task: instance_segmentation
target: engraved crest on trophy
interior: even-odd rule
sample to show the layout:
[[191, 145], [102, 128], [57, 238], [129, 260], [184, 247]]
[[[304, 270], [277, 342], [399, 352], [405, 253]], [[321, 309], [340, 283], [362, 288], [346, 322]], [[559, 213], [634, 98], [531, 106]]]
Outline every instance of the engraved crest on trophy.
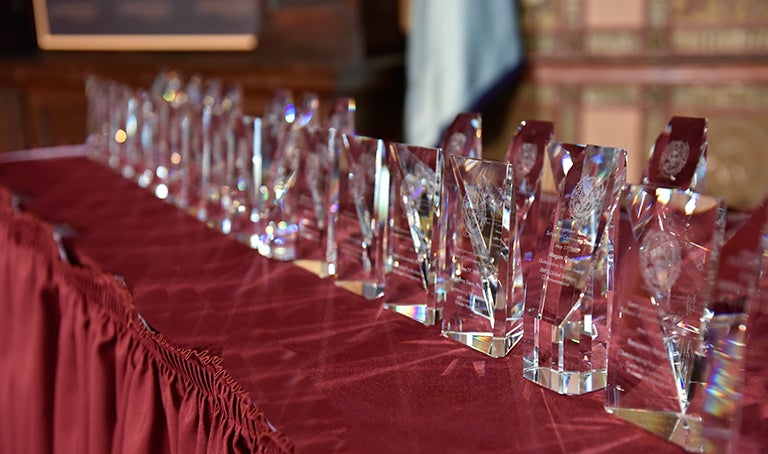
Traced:
[[706, 118], [684, 117], [674, 116], [669, 122], [656, 140], [651, 149], [651, 156], [643, 172], [643, 184], [650, 184], [663, 187], [701, 191], [706, 174], [707, 162], [707, 122]]
[[447, 145], [443, 151], [449, 156], [454, 154], [461, 155], [463, 150], [466, 146], [468, 141], [465, 134], [457, 131], [452, 134], [449, 138]]
[[515, 156], [513, 162], [514, 169], [517, 178], [523, 178], [527, 177], [536, 165], [537, 157], [539, 150], [535, 144], [526, 142], [522, 144], [519, 151]]
[[367, 191], [373, 190], [373, 182], [374, 184], [376, 168], [375, 156], [370, 154], [364, 154], [359, 157], [360, 160], [350, 163], [349, 181], [350, 189], [353, 195], [357, 199], [363, 198]]
[[655, 231], [645, 237], [639, 247], [641, 269], [641, 274], [646, 285], [656, 294], [665, 294], [669, 292], [679, 276], [682, 263], [680, 244], [672, 234], [664, 231]]
[[672, 178], [676, 177], [684, 167], [687, 162], [689, 155], [689, 144], [679, 140], [675, 140], [668, 143], [662, 152], [660, 160], [660, 166], [661, 174], [667, 177]]
[[[486, 210], [487, 204], [483, 193], [477, 186], [467, 185], [465, 198], [462, 207], [462, 211], [464, 224], [470, 228], [473, 227], [478, 230], [482, 230], [486, 223]], [[469, 231], [465, 229], [464, 234], [468, 236], [470, 235]]]
[[601, 207], [604, 201], [606, 191], [605, 182], [601, 181], [594, 177], [586, 176], [579, 181], [573, 191], [569, 205], [571, 216], [580, 223], [584, 223], [588, 221], [597, 208]]

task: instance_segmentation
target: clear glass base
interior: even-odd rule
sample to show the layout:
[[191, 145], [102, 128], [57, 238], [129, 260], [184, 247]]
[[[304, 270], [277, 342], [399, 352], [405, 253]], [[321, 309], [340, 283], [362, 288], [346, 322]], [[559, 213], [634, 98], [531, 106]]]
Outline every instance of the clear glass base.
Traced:
[[394, 303], [386, 303], [382, 306], [386, 309], [393, 311], [419, 322], [427, 326], [431, 326], [434, 325], [442, 319], [442, 308], [437, 308], [429, 306], [425, 304], [410, 304], [406, 305]]
[[384, 296], [384, 291], [385, 287], [384, 284], [379, 284], [350, 280], [336, 280], [336, 285], [363, 297], [368, 300], [375, 300]]
[[500, 358], [506, 356], [522, 337], [522, 331], [515, 333], [511, 333], [505, 337], [495, 337], [486, 333], [478, 333], [460, 332], [443, 330], [442, 335], [456, 342], [460, 343], [494, 358]]
[[291, 261], [296, 259], [297, 255], [297, 236], [298, 228], [295, 223], [288, 223], [284, 221], [277, 222], [271, 221], [264, 228], [259, 236], [257, 250], [262, 256], [276, 260], [283, 261]]
[[282, 261], [290, 261], [295, 259], [296, 255], [296, 250], [294, 244], [286, 245], [276, 245], [259, 241], [256, 249], [261, 255], [267, 258]]
[[638, 426], [691, 452], [704, 452], [704, 441], [702, 437], [702, 424], [699, 418], [679, 413], [617, 408], [606, 406], [606, 411]]
[[560, 371], [545, 367], [541, 367], [537, 365], [529, 358], [523, 357], [523, 377], [559, 394], [572, 395], [579, 395], [603, 389], [606, 385], [607, 379], [607, 370], [596, 370], [584, 372]]
[[330, 276], [328, 266], [326, 262], [320, 260], [302, 259], [294, 260], [294, 265], [295, 265], [316, 275], [322, 278], [326, 278]]

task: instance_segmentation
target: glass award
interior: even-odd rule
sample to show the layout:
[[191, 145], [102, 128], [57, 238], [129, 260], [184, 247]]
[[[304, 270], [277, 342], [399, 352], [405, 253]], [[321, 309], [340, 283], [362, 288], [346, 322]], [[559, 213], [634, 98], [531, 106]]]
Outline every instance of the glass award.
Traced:
[[[453, 233], [451, 223], [455, 214], [447, 210], [456, 208], [447, 206], [446, 202], [450, 199], [456, 205], [458, 198], [458, 187], [452, 178], [443, 178], [435, 202], [435, 224], [431, 247], [434, 272], [434, 284], [431, 288], [430, 298], [435, 298], [434, 308], [439, 312], [445, 299], [447, 288], [452, 278], [453, 267], [450, 261], [454, 254], [452, 247], [456, 243], [449, 238]], [[449, 157], [453, 155], [480, 159], [482, 154], [482, 137], [481, 117], [479, 113], [466, 112], [457, 114], [454, 120], [443, 135], [440, 146], [446, 159], [445, 163], [446, 169], [441, 169], [441, 174], [446, 175], [451, 173], [450, 166], [452, 162]]]
[[337, 250], [335, 233], [338, 204], [339, 178], [339, 159], [341, 148], [341, 135], [334, 128], [307, 127], [302, 135], [302, 143], [299, 147], [302, 151], [300, 169], [295, 187], [297, 201], [298, 232], [294, 264], [322, 277], [327, 277], [335, 272], [334, 266]]
[[[326, 177], [326, 169], [330, 168], [327, 153], [333, 152], [335, 147], [329, 148], [330, 140], [324, 141], [316, 126], [318, 102], [316, 97], [306, 95], [286, 133], [280, 134], [278, 146], [268, 165], [268, 175], [263, 178], [261, 188], [264, 200], [259, 218], [260, 234], [258, 242], [258, 250], [262, 255], [279, 260], [288, 261], [313, 252], [309, 244], [319, 245], [325, 228], [325, 208], [314, 202], [325, 197]], [[307, 248], [300, 254], [296, 254], [302, 225], [301, 235]], [[313, 173], [324, 181], [317, 180], [308, 181], [307, 173]], [[321, 254], [320, 250], [313, 253]], [[279, 122], [275, 127], [280, 128]]]
[[[279, 206], [275, 209], [274, 185], [278, 161], [282, 164], [282, 172], [287, 171], [284, 149], [293, 131], [293, 124], [296, 120], [297, 113], [292, 92], [285, 90], [277, 90], [267, 104], [261, 122], [255, 122], [254, 128], [261, 128], [254, 130], [254, 140], [259, 141], [254, 145], [253, 168], [253, 177], [257, 196], [253, 202], [254, 207], [253, 220], [256, 225], [256, 234], [250, 235], [249, 246], [257, 250], [264, 256], [291, 260], [293, 253], [292, 247], [284, 247], [282, 236], [291, 234], [292, 229], [286, 224], [279, 224]], [[275, 220], [269, 220], [274, 216]]]
[[433, 229], [440, 192], [444, 165], [442, 149], [437, 148], [421, 147], [391, 142], [389, 146], [388, 166], [387, 171], [391, 177], [389, 219], [389, 230], [387, 243], [388, 271], [384, 294], [384, 307], [427, 325], [433, 325], [441, 318], [434, 294], [434, 279], [435, 273], [432, 246]]
[[88, 156], [94, 160], [100, 162], [105, 162], [108, 158], [107, 151], [109, 130], [110, 100], [110, 86], [113, 82], [107, 79], [93, 75], [87, 75], [85, 83], [85, 91], [87, 102], [87, 135], [86, 143], [88, 146]]
[[183, 83], [179, 75], [174, 72], [170, 72], [158, 78], [152, 88], [152, 95], [154, 99], [159, 100], [157, 104], [158, 138], [159, 142], [158, 161], [155, 173], [157, 182], [154, 186], [155, 196], [169, 203], [176, 203], [176, 197], [181, 191], [180, 189], [185, 177], [185, 172], [181, 157], [181, 125], [187, 96], [183, 90]]
[[235, 85], [231, 85], [225, 90], [221, 81], [214, 78], [206, 81], [206, 91], [203, 99], [202, 118], [202, 152], [200, 164], [200, 198], [197, 209], [197, 218], [211, 227], [221, 230], [228, 235], [229, 224], [226, 219], [226, 208], [222, 206], [227, 196], [224, 192], [229, 189], [227, 182], [233, 178], [233, 162], [228, 161], [234, 157], [228, 152], [227, 141], [228, 129], [232, 127], [231, 119], [234, 111], [239, 108], [240, 88]]
[[175, 127], [179, 128], [173, 134], [178, 142], [171, 149], [171, 173], [173, 177], [169, 188], [172, 202], [182, 210], [188, 211], [197, 217], [197, 209], [200, 198], [200, 181], [202, 166], [202, 126], [203, 90], [201, 78], [196, 76], [189, 79], [182, 92], [177, 95], [178, 100]]
[[337, 254], [331, 263], [332, 273], [336, 279], [336, 284], [370, 300], [381, 298], [384, 292], [387, 258], [387, 225], [389, 205], [389, 186], [390, 176], [387, 166], [387, 150], [383, 140], [363, 136], [345, 135], [342, 138], [342, 151], [340, 159], [340, 170], [338, 204], [338, 211], [336, 215], [336, 228]]
[[262, 119], [246, 115], [235, 113], [229, 118], [230, 124], [226, 132], [227, 177], [221, 189], [221, 205], [225, 214], [222, 223], [222, 233], [229, 234], [235, 237], [238, 241], [256, 249], [258, 233], [257, 225], [259, 213], [259, 202], [261, 198], [260, 187], [260, 169], [258, 163], [262, 140]]
[[163, 102], [155, 98], [149, 92], [141, 91], [139, 97], [140, 122], [139, 131], [140, 151], [141, 157], [136, 176], [137, 182], [140, 187], [151, 188], [157, 183], [156, 174], [157, 167], [160, 165], [160, 120], [159, 114], [160, 110], [157, 106]]
[[513, 169], [512, 164], [451, 155], [451, 173], [445, 176], [458, 188], [458, 197], [448, 192], [446, 204], [452, 227], [447, 238], [453, 256], [448, 258], [452, 269], [443, 306], [442, 335], [493, 357], [504, 357], [522, 337], [524, 298], [520, 251], [517, 241], [516, 210]]
[[617, 246], [616, 296], [611, 318], [606, 403], [607, 411], [689, 449], [701, 451], [700, 420], [699, 407], [703, 394], [705, 347], [703, 336], [709, 314], [708, 303], [713, 294], [718, 258], [723, 239], [724, 207], [720, 199], [683, 190], [634, 185], [627, 187], [622, 197], [620, 216], [620, 236]]
[[532, 263], [534, 253], [539, 239], [541, 179], [547, 145], [552, 141], [554, 133], [554, 123], [545, 121], [528, 120], [521, 122], [511, 144], [507, 151], [505, 161], [513, 165], [518, 236], [523, 267], [527, 268], [527, 264]]
[[608, 312], [613, 296], [613, 275], [616, 226], [616, 210], [621, 190], [626, 178], [626, 150], [592, 145], [567, 146], [552, 142], [550, 149], [571, 148], [568, 170], [558, 188], [557, 200], [543, 237], [534, 256], [535, 269], [528, 275], [523, 344], [523, 377], [560, 394], [576, 395], [598, 390], [605, 387], [608, 332]]
[[132, 93], [129, 87], [119, 83], [114, 83], [109, 86], [109, 119], [108, 150], [108, 159], [107, 164], [111, 167], [117, 169], [122, 173], [122, 166], [124, 159], [126, 145], [125, 144], [128, 134], [127, 130], [129, 101]]
[[651, 149], [651, 156], [643, 174], [643, 184], [650, 184], [662, 187], [702, 191], [706, 171], [707, 135], [707, 122], [705, 118], [685, 117], [673, 117], [659, 136]]
[[331, 128], [336, 129], [340, 134], [354, 135], [356, 131], [355, 123], [356, 103], [355, 99], [350, 97], [339, 97], [336, 101], [327, 122], [327, 128]]
[[[747, 342], [754, 351], [766, 346], [768, 337], [756, 327], [757, 314], [754, 306], [759, 306], [758, 291], [762, 259], [765, 252], [768, 229], [768, 199], [764, 199], [760, 205], [748, 213], [730, 212], [726, 218], [725, 241], [719, 255], [718, 270], [714, 285], [714, 295], [710, 304], [704, 339], [706, 351], [702, 397], [695, 406], [701, 410], [702, 424], [702, 436], [704, 452], [736, 452], [741, 426], [745, 388], [744, 379], [745, 368], [752, 365], [747, 362]], [[763, 400], [768, 389], [763, 387]]]

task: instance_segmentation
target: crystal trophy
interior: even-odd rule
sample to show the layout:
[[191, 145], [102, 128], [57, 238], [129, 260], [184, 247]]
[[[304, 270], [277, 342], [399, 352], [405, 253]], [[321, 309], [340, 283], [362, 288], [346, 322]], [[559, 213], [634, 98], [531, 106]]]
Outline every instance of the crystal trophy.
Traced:
[[[523, 342], [523, 377], [560, 394], [583, 394], [605, 387], [608, 332], [608, 313], [613, 297], [613, 255], [617, 221], [616, 208], [626, 176], [626, 150], [590, 145], [570, 146], [574, 152], [570, 153], [569, 168], [558, 188], [558, 196], [544, 235], [534, 256], [535, 269], [528, 275]], [[563, 148], [562, 144], [552, 143], [550, 149]]]
[[356, 102], [354, 98], [348, 97], [341, 97], [337, 99], [333, 109], [327, 122], [327, 127], [335, 129], [342, 134], [354, 135], [356, 131], [355, 124]]
[[107, 163], [110, 167], [121, 170], [124, 159], [124, 155], [125, 143], [127, 139], [128, 106], [131, 95], [131, 89], [123, 84], [113, 83], [109, 87], [109, 114], [108, 153], [108, 159]]
[[261, 198], [260, 187], [260, 170], [258, 157], [261, 151], [262, 137], [262, 119], [246, 115], [235, 113], [230, 118], [230, 124], [226, 132], [227, 178], [222, 188], [221, 206], [225, 214], [222, 224], [222, 232], [233, 235], [238, 241], [253, 248], [257, 248], [259, 203]]
[[644, 170], [643, 183], [663, 187], [702, 191], [706, 169], [707, 135], [707, 122], [705, 118], [685, 117], [673, 117], [659, 136], [651, 149], [651, 157]]
[[723, 239], [724, 207], [720, 199], [677, 189], [650, 187], [646, 185], [631, 185], [626, 188], [622, 197], [620, 213], [620, 234], [617, 246], [615, 301], [611, 314], [606, 403], [607, 411], [689, 449], [701, 451], [700, 418], [696, 409], [704, 396], [702, 390], [705, 348], [703, 334], [709, 314], [707, 306], [713, 292], [718, 256]]
[[177, 95], [178, 109], [175, 126], [179, 129], [175, 132], [178, 148], [171, 148], [171, 173], [174, 177], [169, 189], [171, 190], [171, 199], [176, 206], [183, 210], [191, 211], [197, 217], [197, 209], [200, 198], [200, 186], [203, 135], [202, 137], [202, 116], [203, 91], [201, 78], [194, 76], [185, 85], [183, 91]]
[[183, 116], [183, 107], [186, 101], [186, 96], [182, 88], [183, 84], [179, 75], [174, 72], [168, 72], [157, 78], [152, 88], [152, 97], [157, 100], [158, 144], [158, 160], [155, 172], [156, 182], [154, 186], [155, 196], [169, 203], [176, 203], [175, 196], [181, 192], [180, 188], [185, 177], [185, 170], [181, 160], [181, 123]]
[[388, 270], [384, 293], [384, 307], [427, 325], [433, 325], [441, 318], [433, 292], [435, 272], [432, 245], [433, 230], [442, 182], [442, 174], [444, 166], [442, 149], [421, 147], [391, 142], [389, 149], [387, 172], [391, 177], [390, 196], [387, 265]]
[[[450, 199], [454, 204], [458, 203], [458, 195], [459, 189], [453, 178], [441, 178], [442, 182], [439, 187], [434, 212], [435, 223], [431, 247], [431, 251], [434, 273], [434, 285], [430, 287], [430, 298], [434, 300], [434, 310], [439, 313], [446, 296], [446, 292], [452, 278], [453, 267], [450, 261], [454, 254], [452, 247], [456, 243], [449, 238], [453, 233], [451, 225], [452, 215], [447, 212], [449, 208], [446, 203]], [[445, 157], [445, 169], [439, 169], [441, 175], [451, 174], [450, 166], [452, 162], [449, 157], [453, 155], [480, 159], [482, 152], [482, 140], [481, 115], [477, 113], [466, 112], [457, 114], [454, 120], [444, 133], [440, 146]]]
[[161, 101], [152, 97], [151, 93], [142, 91], [139, 100], [140, 117], [141, 117], [139, 136], [141, 155], [140, 165], [137, 169], [137, 182], [140, 187], [150, 188], [157, 183], [155, 175], [157, 167], [160, 165], [160, 122], [158, 105]]
[[[263, 118], [254, 125], [254, 141], [253, 172], [253, 177], [257, 196], [254, 200], [253, 221], [256, 225], [256, 234], [250, 235], [249, 246], [257, 250], [263, 255], [288, 260], [292, 259], [292, 248], [284, 247], [280, 234], [277, 230], [280, 224], [278, 215], [273, 222], [269, 220], [279, 208], [274, 208], [274, 178], [278, 163], [286, 164], [284, 149], [289, 140], [297, 114], [292, 92], [285, 90], [276, 90], [266, 106]], [[282, 229], [283, 234], [291, 233], [286, 223]], [[257, 129], [260, 122], [260, 130]]]
[[336, 221], [337, 255], [332, 263], [334, 269], [332, 273], [336, 278], [336, 284], [370, 300], [378, 299], [383, 296], [385, 285], [389, 199], [389, 186], [390, 176], [387, 166], [387, 150], [383, 140], [362, 136], [344, 135], [342, 141], [342, 153], [340, 159], [340, 171], [338, 203], [338, 211]]
[[534, 253], [539, 240], [541, 179], [547, 145], [553, 140], [554, 126], [552, 122], [529, 120], [522, 122], [519, 126], [511, 144], [507, 151], [505, 160], [512, 164], [515, 190], [516, 211], [518, 234], [521, 256], [524, 266], [532, 262]]
[[[314, 244], [319, 244], [325, 227], [324, 207], [314, 202], [324, 197], [325, 183], [321, 181], [308, 181], [306, 173], [314, 170], [319, 178], [325, 177], [329, 159], [325, 154], [335, 151], [316, 132], [318, 102], [316, 97], [306, 96], [296, 112], [295, 118], [285, 133], [279, 133], [279, 143], [267, 167], [262, 168], [262, 185], [263, 201], [258, 223], [260, 231], [258, 242], [258, 250], [264, 256], [278, 260], [288, 261], [298, 259], [297, 249], [302, 221], [305, 227], [300, 234], [306, 239], [305, 244], [317, 240]], [[309, 253], [312, 248], [307, 248], [301, 253]], [[299, 208], [300, 193], [302, 204]], [[279, 129], [281, 124], [274, 125]]]
[[[758, 287], [768, 231], [768, 199], [764, 199], [760, 205], [748, 213], [731, 212], [726, 219], [725, 241], [721, 249], [712, 302], [709, 306], [709, 316], [704, 337], [706, 352], [703, 395], [698, 403], [702, 417], [702, 436], [704, 452], [736, 452], [741, 423], [743, 396], [745, 391], [744, 374], [747, 356], [746, 347], [748, 341], [753, 350], [764, 348], [768, 337], [756, 328], [759, 318], [754, 307], [759, 305]], [[763, 387], [763, 399], [768, 388]]]
[[452, 228], [447, 238], [452, 254], [449, 261], [453, 267], [443, 308], [442, 335], [493, 357], [504, 357], [522, 337], [524, 298], [520, 251], [517, 239], [514, 169], [513, 164], [453, 156], [449, 168], [453, 171], [445, 177], [458, 187], [458, 197], [448, 192], [446, 216], [451, 219]]
[[337, 252], [335, 234], [338, 205], [339, 181], [339, 158], [341, 150], [341, 134], [332, 128], [307, 127], [304, 131], [302, 144], [300, 147], [302, 155], [300, 168], [294, 190], [296, 194], [298, 225], [298, 231], [294, 264], [310, 271], [318, 276], [327, 277], [335, 273], [334, 263]]
[[222, 230], [225, 235], [229, 233], [229, 223], [226, 218], [226, 208], [222, 205], [228, 196], [226, 193], [229, 189], [228, 181], [232, 179], [234, 170], [231, 153], [227, 152], [227, 136], [232, 125], [232, 116], [239, 107], [239, 87], [233, 84], [225, 91], [221, 80], [213, 78], [206, 81], [206, 91], [203, 99], [202, 120], [202, 152], [200, 164], [200, 198], [197, 210], [197, 216], [199, 220], [207, 223], [210, 227]]
[[112, 82], [106, 79], [93, 75], [88, 75], [85, 82], [85, 92], [87, 100], [87, 128], [88, 136], [86, 142], [88, 146], [88, 155], [93, 159], [97, 161], [105, 161], [108, 157], [107, 152], [109, 129], [109, 93]]

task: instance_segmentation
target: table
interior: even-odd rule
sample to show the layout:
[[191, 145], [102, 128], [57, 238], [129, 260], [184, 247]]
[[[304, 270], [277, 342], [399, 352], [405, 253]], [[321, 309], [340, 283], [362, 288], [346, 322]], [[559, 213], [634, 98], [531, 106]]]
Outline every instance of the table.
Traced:
[[[350, 293], [291, 264], [271, 261], [200, 223], [104, 167], [81, 157], [82, 146], [26, 152], [0, 159], [0, 184], [9, 190], [0, 194], [0, 292], [3, 312], [0, 357], [0, 452], [70, 451], [59, 444], [64, 441], [81, 451], [191, 452], [192, 448], [215, 451], [401, 452], [607, 452], [625, 448], [637, 452], [681, 452], [678, 448], [604, 412], [601, 392], [565, 398], [522, 379], [522, 359], [517, 349], [504, 359], [492, 359], [440, 337], [438, 327], [427, 328]], [[768, 445], [768, 348], [748, 350], [747, 390], [740, 452], [758, 452]], [[72, 266], [52, 257], [58, 253], [53, 242], [34, 243], [28, 238], [49, 238], [52, 228], [65, 232], [63, 246], [80, 266]], [[6, 288], [19, 288], [21, 283], [39, 297], [34, 310]], [[61, 288], [86, 289], [85, 294], [70, 299], [50, 293], [52, 279]], [[152, 385], [126, 383], [139, 373], [151, 376]], [[10, 207], [11, 191], [27, 213], [14, 214]], [[117, 353], [138, 343], [143, 345], [125, 359]], [[54, 159], [23, 159], [63, 154], [75, 155]], [[34, 387], [26, 387], [21, 377], [34, 377]], [[191, 394], [194, 408], [180, 405]], [[75, 408], [71, 414], [61, 414], [60, 408]], [[36, 254], [44, 258], [31, 261], [24, 257]]]

